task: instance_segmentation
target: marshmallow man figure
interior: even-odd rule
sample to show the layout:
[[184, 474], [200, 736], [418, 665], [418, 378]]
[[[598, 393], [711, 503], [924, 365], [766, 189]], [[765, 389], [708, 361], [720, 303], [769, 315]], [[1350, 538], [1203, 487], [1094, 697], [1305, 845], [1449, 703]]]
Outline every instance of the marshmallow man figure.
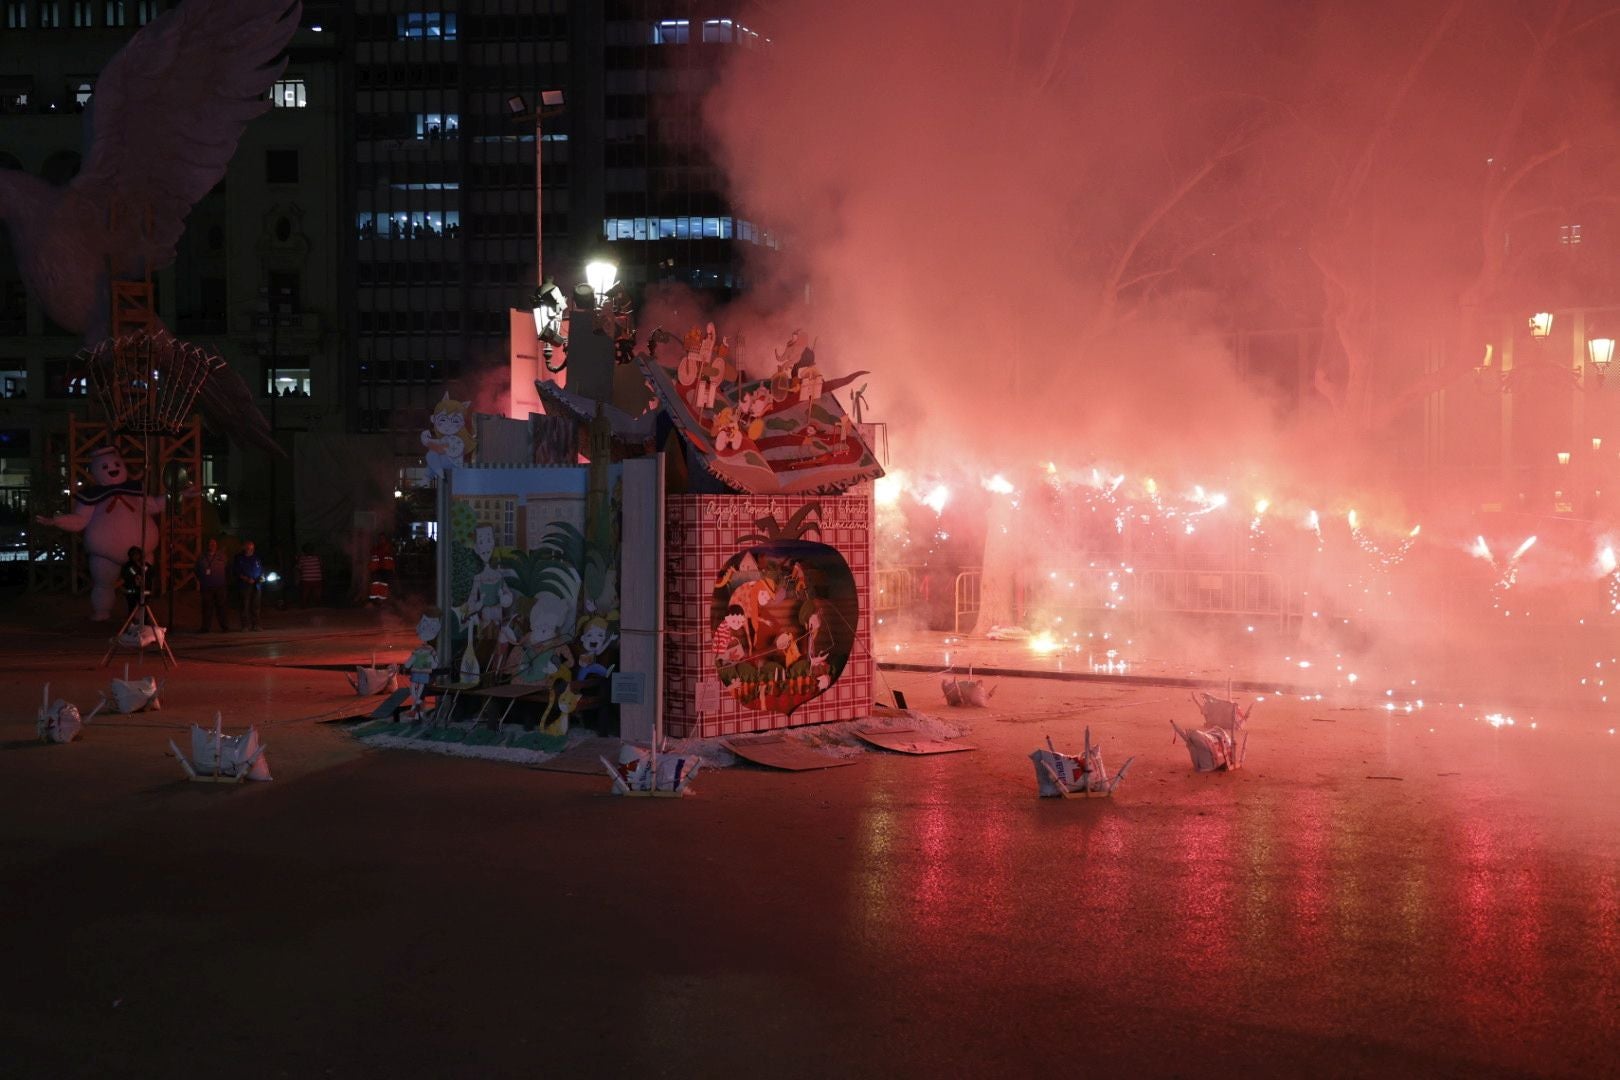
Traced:
[[75, 494], [75, 507], [70, 513], [37, 517], [38, 523], [84, 534], [91, 581], [92, 618], [103, 622], [111, 617], [119, 583], [119, 570], [131, 547], [140, 547], [149, 561], [159, 535], [157, 523], [148, 519], [164, 511], [164, 497], [145, 495], [139, 482], [131, 480], [122, 457], [114, 447], [104, 447], [92, 453], [89, 466], [93, 484], [81, 486]]

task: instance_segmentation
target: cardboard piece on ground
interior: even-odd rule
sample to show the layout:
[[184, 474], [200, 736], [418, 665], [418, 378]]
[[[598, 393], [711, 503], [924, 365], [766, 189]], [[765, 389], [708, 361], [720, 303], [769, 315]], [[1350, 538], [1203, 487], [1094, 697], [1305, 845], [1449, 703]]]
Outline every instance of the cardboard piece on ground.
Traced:
[[538, 770], [586, 774], [601, 776], [601, 757], [617, 755], [620, 739], [597, 737], [584, 740], [567, 748], [556, 755], [530, 767]]
[[408, 687], [395, 691], [383, 701], [368, 715], [366, 719], [384, 719], [395, 720], [399, 712], [406, 708], [412, 697], [412, 691]]
[[975, 746], [959, 742], [934, 739], [913, 728], [893, 728], [861, 727], [854, 732], [862, 741], [882, 749], [908, 754], [921, 755], [947, 753], [976, 750]]
[[779, 734], [762, 734], [747, 736], [737, 736], [722, 740], [725, 746], [740, 757], [755, 764], [788, 771], [802, 771], [849, 765], [857, 760], [853, 757], [835, 757], [817, 752]]

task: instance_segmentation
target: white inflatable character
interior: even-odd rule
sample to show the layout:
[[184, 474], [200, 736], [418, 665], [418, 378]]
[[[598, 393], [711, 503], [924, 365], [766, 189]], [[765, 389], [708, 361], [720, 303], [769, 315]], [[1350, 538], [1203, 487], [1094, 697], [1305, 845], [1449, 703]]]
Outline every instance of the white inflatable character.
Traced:
[[122, 457], [113, 447], [104, 447], [91, 454], [89, 469], [93, 483], [81, 486], [75, 494], [75, 507], [71, 513], [37, 517], [38, 523], [84, 534], [91, 584], [92, 619], [99, 621], [110, 619], [118, 590], [120, 568], [132, 547], [140, 547], [149, 561], [159, 535], [157, 523], [148, 519], [164, 510], [164, 497], [145, 495], [139, 482], [131, 480]]
[[424, 460], [429, 478], [441, 478], [445, 468], [465, 466], [474, 441], [466, 429], [468, 402], [451, 400], [446, 393], [435, 407], [430, 423], [430, 429], [421, 432], [421, 441], [427, 449]]

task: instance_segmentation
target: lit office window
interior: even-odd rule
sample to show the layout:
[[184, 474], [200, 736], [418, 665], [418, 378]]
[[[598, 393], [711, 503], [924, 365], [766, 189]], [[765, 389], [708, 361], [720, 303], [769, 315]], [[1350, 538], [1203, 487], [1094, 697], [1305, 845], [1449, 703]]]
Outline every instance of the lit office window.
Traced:
[[1560, 226], [1560, 243], [1566, 246], [1579, 245], [1582, 241], [1582, 226], [1578, 224]]
[[274, 83], [271, 93], [271, 99], [275, 107], [286, 108], [307, 108], [307, 89], [305, 80], [301, 78], [284, 78]]
[[454, 137], [459, 129], [459, 114], [424, 113], [415, 115], [415, 137], [420, 140], [433, 140], [441, 138]]
[[137, 23], [144, 26], [159, 15], [157, 0], [137, 0], [136, 11]]
[[126, 0], [106, 0], [104, 11], [104, 22], [107, 27], [122, 27], [128, 25], [128, 16]]
[[42, 0], [38, 6], [38, 19], [40, 28], [60, 28], [61, 24], [60, 4], [55, 0]]
[[419, 11], [398, 15], [396, 22], [397, 39], [408, 39], [456, 40], [457, 36], [457, 16], [455, 12], [432, 11]]
[[652, 45], [687, 44], [690, 40], [690, 21], [685, 19], [666, 19], [654, 24], [652, 31]]
[[10, 0], [6, 5], [6, 24], [8, 29], [26, 29], [29, 25], [29, 0]]
[[72, 25], [76, 28], [87, 28], [93, 26], [93, 0], [73, 0], [72, 9]]

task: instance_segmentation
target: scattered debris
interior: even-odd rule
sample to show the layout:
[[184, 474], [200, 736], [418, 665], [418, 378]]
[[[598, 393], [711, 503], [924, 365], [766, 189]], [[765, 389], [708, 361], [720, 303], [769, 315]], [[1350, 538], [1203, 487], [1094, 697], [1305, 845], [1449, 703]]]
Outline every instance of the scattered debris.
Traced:
[[1185, 742], [1194, 768], [1199, 772], [1240, 769], [1246, 753], [1247, 734], [1244, 730], [1252, 705], [1247, 709], [1240, 708], [1234, 701], [1215, 697], [1201, 691], [1194, 691], [1191, 697], [1202, 713], [1203, 726], [1198, 729], [1182, 729], [1172, 718], [1170, 722], [1176, 735]]
[[50, 743], [67, 743], [79, 738], [83, 728], [101, 708], [101, 703], [87, 716], [82, 717], [76, 705], [62, 699], [50, 700], [50, 683], [45, 683], [41, 707], [37, 714], [36, 729], [41, 740]]
[[[149, 676], [139, 679], [131, 680], [129, 666], [126, 662], [123, 679], [113, 679], [110, 688], [110, 695], [115, 708], [121, 714], [130, 714], [149, 708], [156, 710], [162, 707], [158, 696], [161, 688], [155, 677]], [[109, 695], [103, 694], [102, 699], [104, 704]]]
[[1101, 755], [1100, 746], [1092, 745], [1089, 726], [1085, 730], [1085, 744], [1081, 756], [1059, 754], [1048, 737], [1046, 750], [1038, 749], [1029, 754], [1035, 766], [1039, 795], [1043, 797], [1060, 796], [1064, 798], [1110, 796], [1125, 776], [1135, 757], [1129, 758], [1112, 777], [1108, 777]]
[[701, 758], [663, 753], [661, 757], [656, 745], [648, 751], [627, 743], [620, 745], [617, 767], [604, 757], [599, 759], [612, 779], [612, 794], [647, 797], [680, 797], [691, 793], [690, 783], [702, 767]]
[[1365, 779], [1374, 780], [1387, 780], [1400, 781], [1405, 779], [1403, 777], [1390, 775], [1368, 775]]
[[191, 725], [191, 761], [187, 759], [171, 739], [168, 745], [192, 781], [236, 783], [243, 780], [268, 781], [272, 779], [256, 729], [251, 726], [243, 736], [226, 736], [223, 732], [221, 714], [216, 711], [214, 730], [206, 731], [195, 724]]
[[724, 745], [738, 756], [753, 763], [773, 768], [794, 771], [812, 770], [854, 764], [856, 758], [852, 756], [835, 756], [808, 748], [801, 742], [776, 733], [758, 734], [759, 735], [737, 736], [722, 740]]
[[392, 664], [382, 668], [377, 667], [375, 653], [373, 653], [371, 667], [357, 667], [355, 677], [347, 679], [360, 697], [394, 692], [399, 671], [399, 664]]
[[866, 726], [856, 728], [855, 734], [862, 741], [882, 749], [908, 754], [923, 755], [976, 750], [975, 746], [963, 743], [936, 739], [913, 727], [888, 727]]
[[941, 687], [946, 703], [951, 706], [961, 706], [988, 707], [989, 699], [994, 693], [994, 687], [986, 691], [982, 680], [973, 678], [971, 668], [967, 677], [952, 677], [942, 680]]

